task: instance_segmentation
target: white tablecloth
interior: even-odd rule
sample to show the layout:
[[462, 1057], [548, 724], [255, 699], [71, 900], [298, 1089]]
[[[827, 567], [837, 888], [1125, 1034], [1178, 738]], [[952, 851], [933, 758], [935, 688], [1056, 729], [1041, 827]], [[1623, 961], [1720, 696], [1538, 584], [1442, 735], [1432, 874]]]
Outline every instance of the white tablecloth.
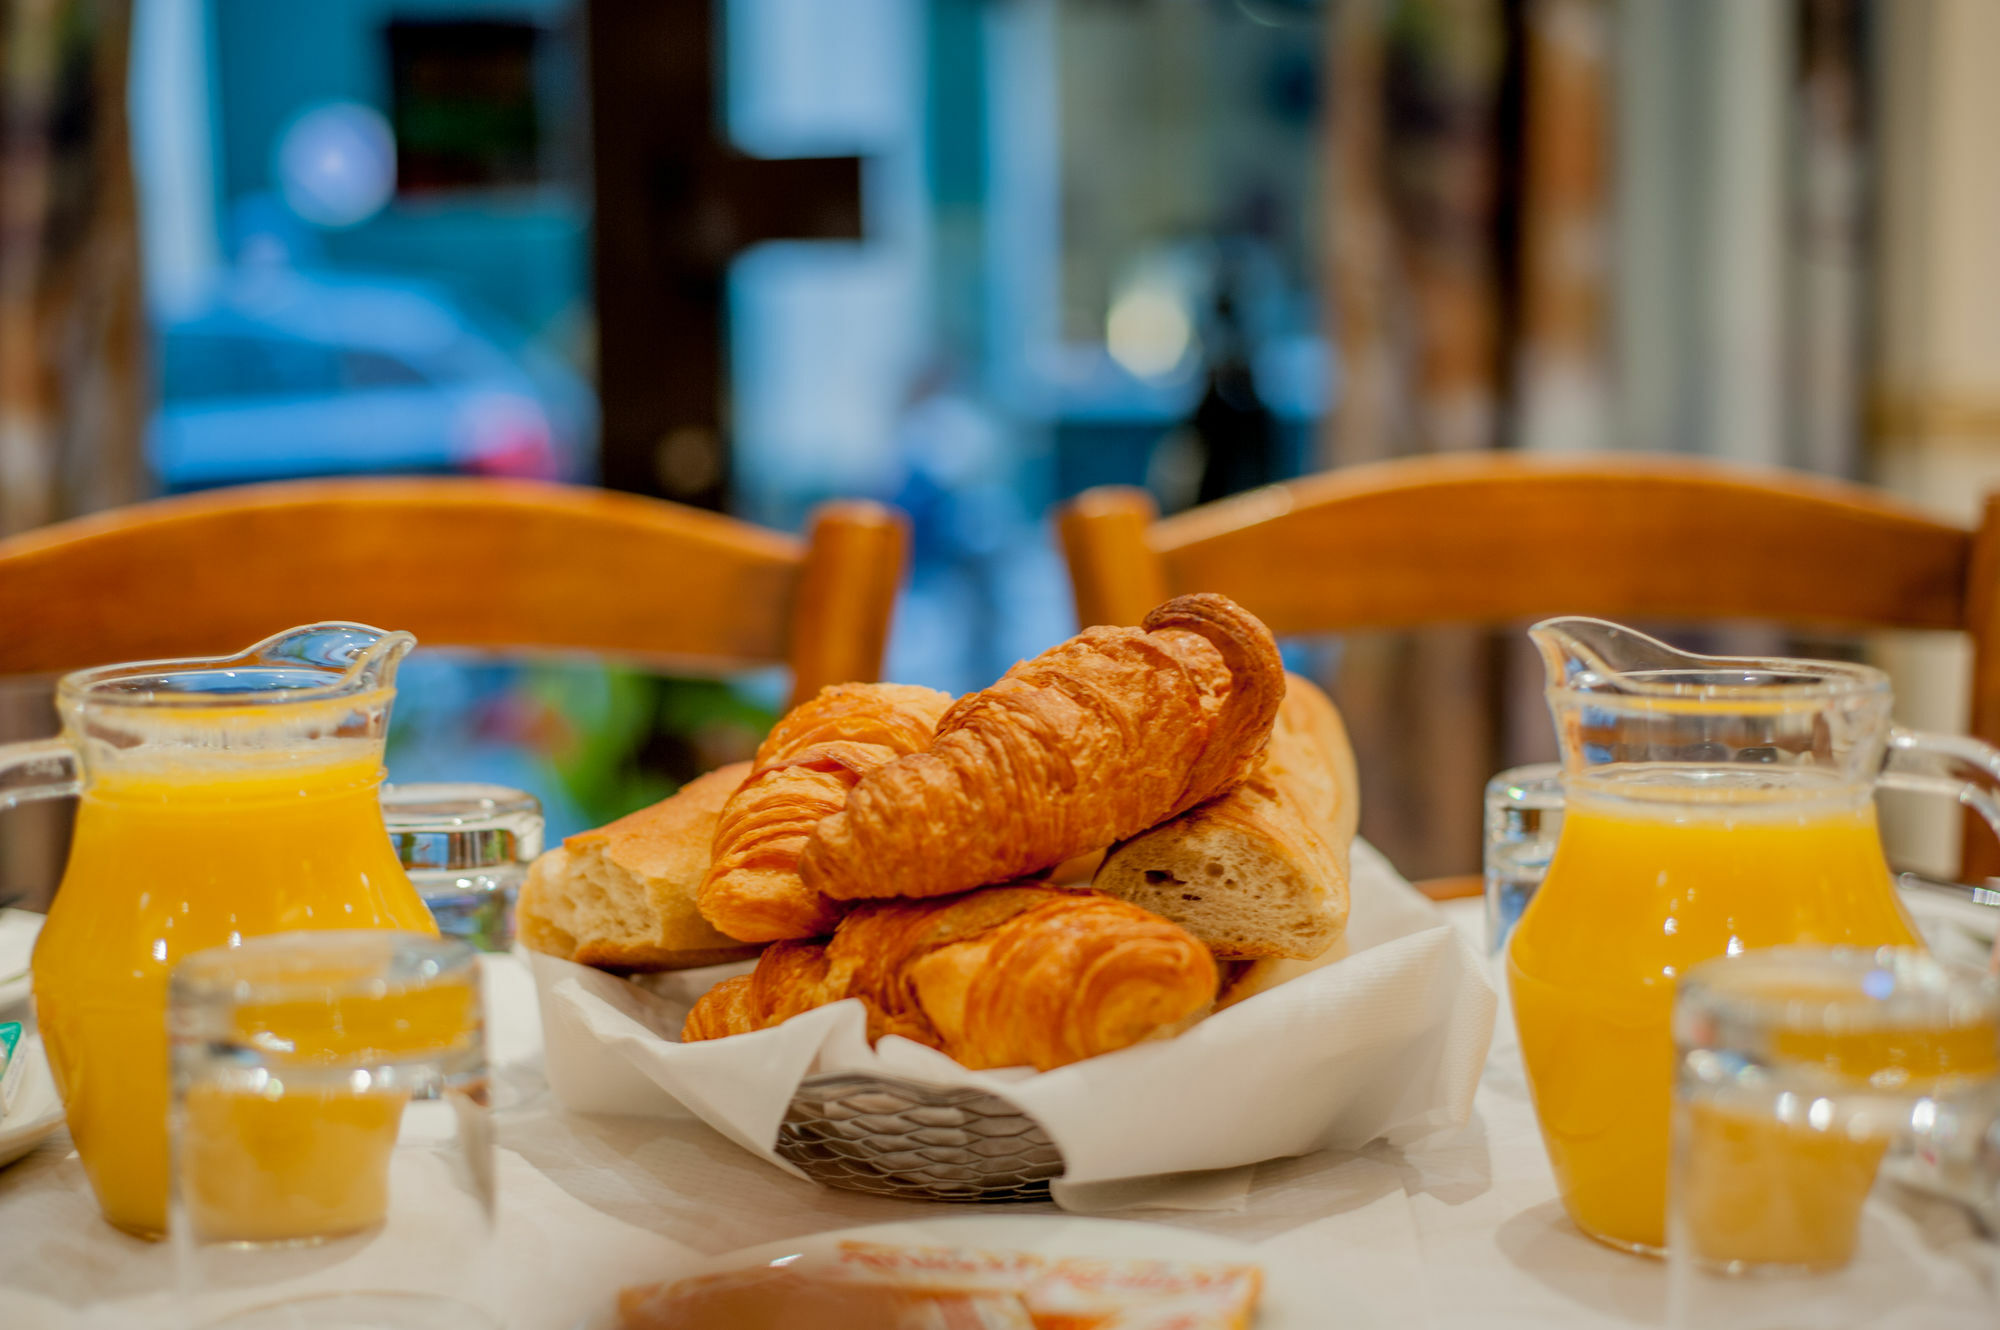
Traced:
[[[1356, 1290], [1378, 1314], [1368, 1322], [1410, 1327], [1582, 1328], [1660, 1325], [1664, 1320], [1665, 1272], [1659, 1263], [1614, 1252], [1583, 1238], [1564, 1218], [1525, 1092], [1509, 1021], [1504, 1012], [1472, 1121], [1466, 1128], [1404, 1151], [1381, 1147], [1259, 1164], [1236, 1210], [1126, 1212], [1122, 1217], [1185, 1226], [1259, 1245], [1275, 1259], [1310, 1262], [1327, 1288]], [[659, 1279], [694, 1257], [817, 1231], [936, 1215], [945, 1208], [826, 1190], [762, 1164], [697, 1122], [566, 1115], [551, 1102], [540, 1079], [539, 1029], [525, 967], [501, 957], [490, 968], [489, 997], [494, 1056], [508, 1105], [497, 1113], [502, 1203], [499, 1267], [518, 1330], [566, 1330], [602, 1310], [619, 1285]], [[20, 1163], [0, 1172], [0, 1330], [171, 1325], [170, 1264], [166, 1250], [124, 1236], [101, 1222], [68, 1139], [60, 1132]], [[1470, 935], [1479, 930], [1477, 901], [1447, 907], [1455, 923]], [[1326, 1326], [1353, 1327], [1338, 1305], [1327, 1306]], [[1018, 1214], [1054, 1208], [1010, 1206], [990, 1210]]]

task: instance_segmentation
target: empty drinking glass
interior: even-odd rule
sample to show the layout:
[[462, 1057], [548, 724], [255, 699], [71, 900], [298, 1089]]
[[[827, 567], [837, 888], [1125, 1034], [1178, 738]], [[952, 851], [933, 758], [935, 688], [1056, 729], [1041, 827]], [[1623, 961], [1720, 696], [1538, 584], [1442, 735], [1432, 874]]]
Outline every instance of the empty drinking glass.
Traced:
[[1483, 857], [1487, 954], [1497, 965], [1508, 936], [1546, 874], [1560, 834], [1564, 814], [1560, 764], [1540, 763], [1508, 769], [1486, 783]]
[[503, 952], [511, 948], [514, 935], [514, 907], [529, 864], [542, 850], [544, 819], [539, 801], [524, 791], [491, 784], [425, 782], [385, 786], [380, 794], [383, 818], [401, 862], [444, 936], [463, 938], [484, 951]]

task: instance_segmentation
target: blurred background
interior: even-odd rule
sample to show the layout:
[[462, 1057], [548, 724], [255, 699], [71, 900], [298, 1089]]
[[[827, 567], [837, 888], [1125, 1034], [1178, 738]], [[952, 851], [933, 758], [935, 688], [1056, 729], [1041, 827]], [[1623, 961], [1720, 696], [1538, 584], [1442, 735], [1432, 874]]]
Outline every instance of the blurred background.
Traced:
[[[1645, 449], [1699, 453], [1875, 481], [1962, 522], [2000, 477], [2000, 161], [1986, 140], [2000, 117], [2000, 4], [1979, 0], [3, 0], [0, 27], [0, 534], [150, 495], [267, 479], [370, 472], [516, 475], [610, 485], [796, 529], [819, 499], [868, 494], [910, 514], [914, 555], [888, 662], [889, 677], [965, 692], [1075, 629], [1048, 508], [1096, 483], [1145, 485], [1167, 512], [1307, 471], [1429, 450]], [[395, 778], [480, 777], [534, 789], [559, 836], [627, 811], [754, 744], [782, 693], [776, 679], [686, 680], [599, 666], [419, 657], [408, 670], [390, 762]], [[1331, 678], [1362, 751], [1364, 830], [1411, 876], [1470, 870], [1479, 860], [1478, 788], [1495, 769], [1551, 751], [1538, 667], [1510, 633], [1443, 631], [1289, 644], [1294, 664]], [[1903, 719], [1952, 729], [1967, 691], [1957, 644], [1911, 637], [1867, 646], [1897, 670]], [[61, 814], [21, 810], [0, 833], [0, 884], [55, 881]], [[0, 728], [17, 738], [50, 729], [46, 687], [16, 682], [0, 698]], [[1950, 855], [1950, 809], [1900, 823], [1905, 861]], [[1706, 638], [1715, 647], [1769, 647], [1752, 628]]]

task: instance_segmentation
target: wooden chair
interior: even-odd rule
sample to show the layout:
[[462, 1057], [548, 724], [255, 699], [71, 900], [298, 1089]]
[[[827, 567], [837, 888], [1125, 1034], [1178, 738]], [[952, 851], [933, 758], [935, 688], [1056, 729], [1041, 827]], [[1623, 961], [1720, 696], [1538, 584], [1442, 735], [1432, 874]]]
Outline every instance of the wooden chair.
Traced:
[[899, 516], [878, 504], [847, 500], [819, 508], [804, 540], [703, 511], [627, 494], [533, 483], [474, 479], [369, 479], [257, 485], [150, 502], [49, 526], [0, 543], [0, 674], [39, 674], [122, 660], [225, 654], [293, 624], [342, 618], [413, 631], [424, 645], [602, 653], [676, 668], [790, 664], [795, 701], [829, 682], [878, 679], [908, 537]]
[[[1695, 459], [1637, 455], [1554, 457], [1461, 453], [1358, 466], [1261, 489], [1162, 520], [1146, 492], [1123, 487], [1089, 490], [1063, 507], [1058, 518], [1082, 623], [1132, 623], [1169, 595], [1209, 589], [1235, 597], [1280, 635], [1456, 623], [1499, 624], [1564, 613], [1647, 619], [1756, 619], [1791, 626], [1959, 630], [1970, 635], [1974, 649], [1971, 732], [2000, 743], [2000, 495], [1990, 499], [1977, 531], [1942, 522], [1872, 489], [1798, 474], [1743, 469]], [[1982, 824], [1963, 839], [1967, 874], [2000, 872], [2000, 851]]]

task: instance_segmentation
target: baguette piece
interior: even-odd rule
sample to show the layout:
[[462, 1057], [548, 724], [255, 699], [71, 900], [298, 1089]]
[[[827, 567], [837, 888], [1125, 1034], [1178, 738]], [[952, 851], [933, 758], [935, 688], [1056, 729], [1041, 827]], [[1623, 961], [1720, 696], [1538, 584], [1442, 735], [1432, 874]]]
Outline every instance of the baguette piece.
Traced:
[[850, 790], [865, 774], [898, 757], [927, 748], [952, 698], [946, 693], [910, 684], [833, 684], [784, 715], [759, 748], [751, 774], [723, 807], [715, 832], [712, 859], [698, 889], [699, 909], [707, 920], [726, 935], [754, 943], [831, 934], [845, 907], [801, 882], [798, 856], [820, 820], [844, 807]]
[[595, 830], [579, 833], [536, 859], [523, 886], [516, 911], [517, 935], [528, 948], [588, 965], [627, 973], [692, 968], [756, 956], [760, 948], [719, 933], [698, 914], [695, 889], [708, 865], [711, 843], [722, 806], [751, 770], [748, 762], [729, 765], [689, 782], [668, 799]]
[[834, 899], [935, 896], [1020, 878], [1129, 836], [1233, 787], [1249, 773], [1265, 746], [1284, 688], [1282, 664], [1268, 628], [1242, 608], [1219, 594], [1181, 596], [1152, 610], [1142, 628], [1095, 627], [1015, 667], [992, 687], [961, 699], [946, 713], [928, 750], [897, 759], [860, 777], [843, 809], [819, 822], [798, 863], [804, 884]]
[[1287, 674], [1287, 690], [1262, 767], [1238, 788], [1114, 847], [1093, 879], [1097, 889], [1172, 919], [1204, 942], [1222, 959], [1317, 958], [1344, 935], [1349, 909], [1349, 852], [1359, 814], [1354, 756], [1336, 707], [1314, 683]]
[[1177, 1032], [1209, 1010], [1219, 978], [1210, 952], [1184, 930], [1146, 911], [1092, 892], [1035, 885], [1005, 885], [934, 900], [866, 903], [852, 910], [827, 943], [783, 941], [766, 950], [753, 973], [723, 981], [695, 1003], [682, 1032], [686, 1042], [766, 1029], [805, 1010], [853, 996], [866, 1004], [870, 1040], [893, 1033], [940, 1050], [971, 1069], [1027, 1064], [1045, 1070]]

